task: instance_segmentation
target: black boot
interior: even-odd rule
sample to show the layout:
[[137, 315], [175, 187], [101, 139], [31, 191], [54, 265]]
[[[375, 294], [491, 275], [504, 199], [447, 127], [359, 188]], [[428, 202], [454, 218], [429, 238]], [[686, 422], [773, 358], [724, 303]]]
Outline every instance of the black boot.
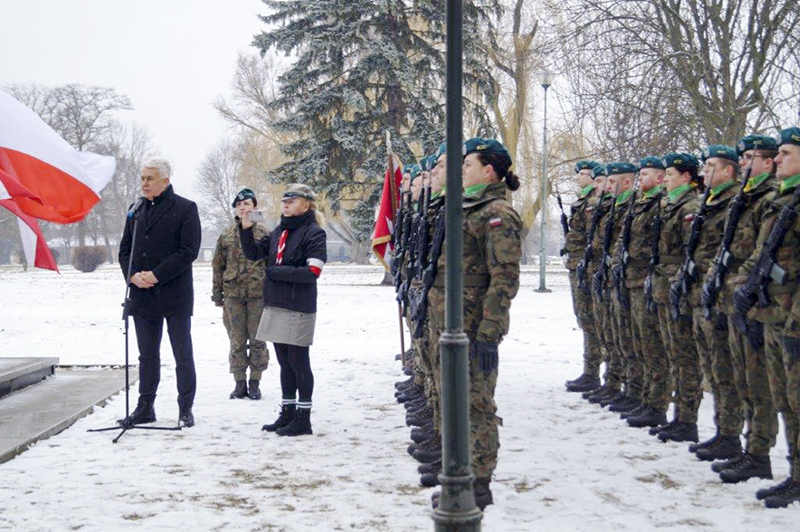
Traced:
[[800, 502], [800, 482], [791, 481], [787, 486], [763, 500], [767, 508], [784, 508], [795, 502]]
[[406, 422], [407, 426], [413, 426], [420, 427], [425, 425], [430, 422], [433, 418], [433, 411], [429, 406], [419, 411], [409, 415], [406, 418]]
[[259, 387], [261, 381], [250, 379], [249, 382], [249, 386], [248, 397], [252, 400], [261, 400], [261, 393]]
[[744, 458], [739, 461], [734, 467], [724, 469], [720, 473], [720, 479], [726, 483], [736, 483], [749, 480], [751, 478], [773, 479], [769, 455], [764, 456], [760, 456], [744, 453]]
[[628, 411], [641, 405], [641, 403], [635, 398], [626, 396], [624, 399], [617, 402], [609, 405], [609, 411], [612, 412], [620, 413]]
[[399, 381], [395, 383], [395, 387], [398, 391], [401, 390], [406, 389], [412, 385], [414, 384], [414, 378], [410, 378], [403, 381]]
[[475, 502], [479, 509], [482, 511], [489, 505], [493, 504], [493, 499], [490, 487], [491, 478], [476, 478], [473, 483], [473, 489], [475, 498]]
[[409, 455], [413, 456], [414, 451], [421, 447], [429, 447], [431, 444], [431, 440], [440, 440], [441, 436], [438, 434], [431, 434], [429, 438], [422, 442], [418, 443], [412, 443], [407, 447], [407, 451]]
[[576, 380], [566, 383], [566, 388], [568, 392], [581, 393], [596, 389], [600, 386], [600, 381], [599, 377], [592, 377], [585, 374]]
[[262, 431], [274, 432], [281, 428], [288, 426], [294, 419], [296, 414], [296, 404], [286, 404], [281, 406], [281, 410], [279, 416], [274, 423], [262, 425]]
[[419, 444], [427, 440], [434, 434], [433, 425], [432, 419], [429, 423], [427, 423], [421, 427], [416, 427], [411, 430], [410, 434], [410, 438], [414, 443]]
[[716, 473], [721, 473], [723, 470], [735, 467], [737, 464], [746, 458], [746, 453], [741, 453], [740, 455], [731, 459], [723, 461], [718, 461], [712, 464], [711, 467], [712, 471]]
[[309, 435], [313, 434], [310, 418], [311, 408], [298, 408], [293, 421], [287, 426], [277, 429], [276, 433], [280, 436], [294, 436]]
[[721, 435], [714, 444], [699, 450], [695, 453], [698, 459], [705, 461], [712, 461], [726, 459], [731, 459], [739, 456], [742, 452], [741, 442], [739, 436], [723, 436]]
[[620, 390], [616, 394], [612, 395], [600, 400], [598, 403], [600, 406], [604, 408], [609, 405], [618, 403], [627, 399], [627, 397]]
[[659, 439], [664, 442], [668, 441], [683, 442], [692, 441], [696, 442], [698, 439], [697, 425], [693, 423], [678, 422], [672, 429], [662, 431], [658, 435]]
[[791, 477], [787, 477], [784, 481], [776, 485], [772, 486], [768, 488], [761, 489], [756, 492], [756, 499], [760, 500], [764, 500], [767, 498], [777, 494], [791, 485], [792, 481]]
[[602, 401], [610, 398], [615, 397], [619, 394], [619, 391], [612, 388], [607, 388], [604, 390], [593, 394], [587, 398], [587, 401], [592, 404], [598, 404]]
[[135, 409], [130, 415], [122, 419], [118, 419], [117, 423], [124, 427], [130, 427], [134, 425], [156, 422], [156, 415], [154, 409], [153, 404], [145, 401], [140, 400]]
[[714, 436], [709, 439], [699, 443], [691, 444], [688, 447], [688, 451], [695, 454], [698, 450], [707, 448], [715, 444], [720, 437], [719, 429], [718, 428]]
[[667, 425], [666, 413], [658, 411], [652, 408], [648, 407], [648, 410], [637, 416], [629, 416], [626, 420], [629, 426], [638, 428], [645, 427], [655, 427]]
[[235, 384], [235, 388], [230, 394], [229, 399], [242, 399], [248, 395], [247, 384], [246, 380], [237, 380]]
[[657, 436], [662, 432], [667, 430], [671, 430], [678, 423], [677, 419], [673, 419], [673, 420], [661, 425], [653, 427], [648, 431], [650, 435]]
[[581, 395], [582, 398], [587, 400], [591, 397], [597, 394], [604, 393], [609, 389], [603, 385], [601, 385], [594, 389], [583, 393]]
[[195, 424], [195, 422], [191, 408], [188, 408], [180, 410], [179, 415], [179, 424], [185, 427], [193, 427]]
[[435, 472], [440, 472], [442, 468], [442, 464], [441, 460], [433, 462], [420, 464], [418, 467], [418, 473], [421, 475], [428, 473]]
[[635, 417], [642, 414], [646, 413], [650, 408], [649, 406], [643, 403], [639, 403], [631, 409], [621, 413], [619, 418], [625, 420], [631, 417]]
[[429, 463], [441, 460], [442, 454], [441, 443], [440, 439], [432, 439], [417, 447], [417, 449], [412, 453], [413, 458], [422, 463]]

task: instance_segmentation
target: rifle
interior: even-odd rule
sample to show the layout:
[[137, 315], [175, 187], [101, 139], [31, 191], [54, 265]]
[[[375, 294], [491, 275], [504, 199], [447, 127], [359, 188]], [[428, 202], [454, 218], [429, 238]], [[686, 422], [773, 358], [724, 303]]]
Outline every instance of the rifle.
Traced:
[[732, 255], [730, 249], [740, 218], [746, 206], [745, 199], [745, 189], [750, 178], [752, 169], [752, 161], [746, 170], [737, 194], [731, 201], [724, 228], [723, 237], [712, 264], [712, 269], [711, 273], [704, 283], [701, 298], [705, 319], [710, 321], [713, 316], [713, 309], [729, 268]]
[[[413, 204], [412, 193], [410, 190], [407, 194], [407, 213], [404, 220], [403, 239], [403, 252], [404, 265], [408, 265], [405, 272], [406, 274], [400, 285], [397, 297], [399, 302], [403, 303], [404, 312], [408, 306], [408, 291], [411, 279], [411, 267], [413, 264], [415, 250], [413, 237], [418, 220], [418, 216], [413, 211], [412, 206]], [[408, 257], [407, 261], [404, 259]]]
[[587, 243], [585, 248], [584, 255], [576, 270], [578, 275], [579, 287], [583, 291], [588, 293], [590, 289], [587, 276], [588, 272], [588, 266], [592, 259], [593, 255], [592, 241], [601, 217], [603, 216], [602, 201], [603, 192], [601, 190], [599, 200], [591, 219], [589, 230], [587, 233]]
[[632, 224], [635, 209], [636, 193], [639, 185], [638, 174], [637, 172], [635, 180], [633, 191], [629, 200], [628, 209], [623, 224], [620, 245], [617, 252], [618, 264], [612, 271], [612, 278], [617, 294], [617, 299], [621, 306], [626, 310], [630, 310], [630, 302], [628, 294], [625, 290], [627, 266], [628, 266], [630, 259], [629, 249], [631, 236]]
[[402, 269], [405, 251], [404, 246], [404, 233], [406, 229], [406, 221], [408, 214], [405, 207], [406, 203], [406, 193], [403, 193], [400, 198], [400, 204], [395, 217], [396, 222], [394, 228], [392, 239], [395, 251], [392, 261], [391, 267], [394, 280], [395, 291], [398, 293], [402, 282]]
[[427, 315], [427, 296], [436, 278], [438, 261], [441, 255], [443, 246], [445, 239], [445, 208], [442, 206], [436, 216], [434, 222], [434, 233], [431, 245], [431, 252], [424, 271], [422, 275], [422, 288], [416, 292], [415, 297], [411, 302], [411, 318], [415, 321], [414, 336], [415, 339], [421, 338], [425, 331], [424, 323]]
[[420, 220], [417, 235], [417, 256], [414, 264], [413, 277], [420, 280], [426, 265], [425, 262], [428, 256], [430, 225], [429, 216], [431, 189], [430, 177], [427, 184], [423, 183], [420, 195], [421, 203]]
[[677, 280], [673, 282], [670, 288], [669, 296], [671, 305], [671, 316], [674, 322], [681, 318], [680, 304], [684, 296], [687, 295], [691, 286], [698, 278], [697, 266], [694, 258], [694, 254], [699, 243], [701, 230], [703, 225], [707, 208], [707, 201], [712, 189], [711, 183], [713, 180], [716, 168], [709, 179], [709, 183], [702, 197], [701, 202], [700, 210], [696, 213], [691, 225], [689, 240], [684, 251], [684, 260], [679, 269]]
[[[560, 195], [556, 189], [555, 191], [558, 205], [561, 212], [560, 220], [565, 238], [568, 236], [569, 230], [568, 218], [565, 213]], [[566, 247], [562, 247], [560, 251], [561, 257], [567, 253]]]
[[657, 206], [657, 211], [654, 217], [652, 229], [651, 246], [651, 258], [648, 267], [648, 273], [645, 279], [644, 285], [645, 305], [647, 311], [652, 312], [656, 311], [656, 304], [653, 298], [652, 290], [653, 288], [653, 280], [656, 268], [660, 262], [660, 257], [659, 244], [661, 231], [663, 223], [661, 216], [661, 197], [656, 200]]
[[603, 294], [608, 276], [608, 268], [611, 262], [611, 258], [609, 254], [612, 238], [614, 218], [616, 207], [616, 200], [619, 190], [619, 181], [617, 181], [615, 188], [615, 193], [611, 203], [611, 207], [609, 213], [604, 229], [603, 240], [603, 251], [601, 259], [600, 268], [595, 274], [593, 278], [593, 287], [596, 295], [599, 301], [603, 302]]
[[798, 216], [796, 208], [800, 202], [800, 185], [794, 189], [791, 201], [782, 207], [766, 241], [762, 245], [758, 260], [754, 268], [749, 274], [745, 283], [734, 292], [734, 306], [737, 319], [733, 322], [745, 333], [740, 324], [745, 322], [747, 312], [757, 303], [759, 308], [766, 308], [770, 303], [770, 297], [767, 291], [767, 286], [771, 280], [780, 285], [785, 285], [788, 273], [777, 264], [776, 256], [785, 236], [794, 223]]

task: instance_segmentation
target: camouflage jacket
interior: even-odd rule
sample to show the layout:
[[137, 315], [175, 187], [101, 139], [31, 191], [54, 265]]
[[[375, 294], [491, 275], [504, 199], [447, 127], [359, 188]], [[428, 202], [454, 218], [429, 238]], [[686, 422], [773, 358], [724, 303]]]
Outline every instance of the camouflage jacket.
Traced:
[[755, 249], [756, 243], [760, 228], [764, 222], [764, 218], [769, 204], [767, 200], [769, 193], [777, 190], [776, 179], [772, 176], [747, 189], [744, 196], [745, 206], [740, 216], [730, 247], [731, 257], [727, 275], [717, 300], [717, 310], [729, 315], [733, 313], [733, 290], [736, 284], [744, 282], [746, 276], [742, 276], [738, 274], [740, 268]]
[[697, 189], [691, 188], [670, 202], [667, 195], [662, 201], [661, 210], [662, 226], [659, 243], [659, 263], [656, 268], [653, 283], [653, 299], [660, 304], [667, 304], [669, 300], [669, 285], [674, 278], [684, 258], [684, 249], [689, 237], [691, 222], [694, 218], [695, 213], [699, 210], [700, 202]]
[[596, 209], [601, 209], [602, 213], [596, 226], [592, 240], [590, 244], [592, 248], [592, 259], [589, 263], [588, 268], [588, 272], [590, 276], [589, 281], [591, 285], [591, 276], [598, 270], [602, 256], [603, 248], [603, 242], [607, 218], [608, 218], [612, 202], [612, 198], [608, 197], [601, 199], [596, 197], [586, 208], [590, 223]]
[[[786, 234], [776, 255], [776, 263], [787, 272], [786, 283], [781, 286], [770, 280], [767, 289], [771, 299], [770, 305], [760, 310], [756, 304], [747, 316], [763, 323], [776, 324], [786, 322], [793, 304], [792, 297], [797, 290], [798, 280], [800, 276], [800, 216]], [[790, 188], [782, 194], [777, 190], [767, 194], [766, 199], [767, 204], [754, 251], [741, 267], [740, 272], [744, 277], [740, 277], [742, 282], [754, 267], [760, 255], [761, 248], [769, 236], [777, 217], [783, 206], [791, 202], [794, 188]]]
[[[631, 204], [631, 196], [618, 196], [617, 203], [615, 210], [615, 217], [613, 237], [609, 253], [611, 261], [607, 285], [613, 287], [613, 278], [611, 274], [612, 269], [621, 265], [622, 259], [622, 240], [625, 223]], [[631, 194], [639, 195], [639, 191], [633, 190]], [[638, 199], [634, 199], [634, 206]]]
[[567, 253], [566, 262], [566, 267], [570, 270], [575, 270], [583, 257], [585, 251], [588, 229], [589, 231], [591, 208], [587, 213], [587, 209], [593, 189], [590, 189], [580, 196], [577, 201], [572, 204], [570, 209], [569, 226], [569, 231], [565, 238], [565, 242], [564, 249]]
[[[464, 213], [463, 226], [464, 245], [463, 250], [464, 297], [465, 314], [471, 309], [480, 314], [479, 323], [475, 336], [478, 341], [501, 342], [509, 329], [509, 314], [511, 301], [517, 293], [519, 286], [522, 223], [518, 214], [506, 199], [506, 186], [503, 182], [490, 185], [474, 196], [464, 198], [463, 209]], [[443, 250], [437, 264], [437, 276], [432, 290], [444, 290], [444, 283], [447, 252]], [[434, 309], [441, 312], [445, 309]]]
[[[217, 241], [212, 261], [213, 278], [212, 285], [212, 301], [220, 304], [226, 297], [235, 298], [261, 299], [265, 274], [265, 260], [252, 261], [245, 258], [242, 252], [239, 231], [240, 222], [237, 217], [236, 223], [223, 232]], [[268, 234], [265, 228], [256, 223], [253, 227], [253, 234], [256, 240], [260, 240]]]
[[702, 284], [715, 256], [723, 235], [725, 223], [731, 200], [736, 196], [739, 188], [737, 182], [733, 181], [727, 188], [715, 195], [712, 189], [707, 200], [704, 222], [700, 231], [700, 237], [693, 258], [697, 267], [698, 279], [691, 285], [688, 300], [690, 307], [700, 307], [701, 303]]
[[[611, 239], [608, 252], [609, 265], [606, 286], [612, 286], [612, 278], [611, 269], [615, 255], [616, 247], [622, 230], [623, 220], [626, 211], [625, 207], [627, 203], [623, 202], [619, 205], [615, 206], [611, 228]], [[603, 250], [603, 246], [606, 228], [611, 211], [611, 205], [614, 199], [603, 200], [607, 203], [607, 210], [603, 215], [594, 236], [593, 243], [593, 259], [589, 269], [592, 274], [599, 270], [602, 262]]]
[[663, 187], [650, 195], [645, 193], [637, 199], [634, 208], [634, 215], [631, 226], [631, 235], [628, 252], [629, 256], [629, 261], [626, 271], [626, 287], [631, 288], [642, 288], [647, 275], [651, 256], [653, 232], [653, 222], [658, 212], [656, 204], [666, 196]]

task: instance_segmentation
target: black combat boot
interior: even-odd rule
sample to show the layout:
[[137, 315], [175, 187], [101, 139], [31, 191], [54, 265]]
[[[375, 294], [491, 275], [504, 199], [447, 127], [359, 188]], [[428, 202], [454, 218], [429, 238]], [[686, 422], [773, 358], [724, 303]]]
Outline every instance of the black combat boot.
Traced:
[[773, 479], [770, 459], [769, 455], [763, 456], [754, 455], [745, 452], [741, 456], [745, 457], [737, 462], [735, 466], [723, 469], [720, 473], [720, 479], [726, 483], [736, 483], [746, 481], [752, 478]]
[[250, 379], [249, 384], [248, 397], [252, 400], [261, 400], [261, 394], [259, 386], [261, 385], [259, 380]]
[[279, 416], [274, 423], [262, 425], [262, 431], [274, 432], [281, 428], [288, 426], [294, 419], [296, 414], [296, 404], [286, 404], [281, 406], [281, 410]]
[[800, 502], [800, 482], [790, 481], [785, 487], [764, 499], [765, 506], [768, 508], [784, 508], [795, 502]]
[[442, 464], [441, 460], [433, 462], [420, 464], [418, 467], [418, 473], [421, 475], [428, 473], [435, 472], [440, 472], [442, 468]]
[[229, 399], [242, 399], [248, 395], [247, 384], [246, 380], [237, 380], [235, 383], [235, 388], [230, 394]]
[[791, 477], [787, 477], [784, 481], [776, 485], [772, 486], [768, 488], [761, 489], [756, 492], [756, 499], [760, 500], [764, 500], [767, 498], [777, 494], [791, 485], [792, 481]]
[[395, 388], [398, 390], [406, 389], [412, 385], [414, 384], [414, 378], [410, 378], [403, 381], [397, 381], [395, 384]]
[[429, 447], [431, 444], [431, 440], [440, 440], [441, 436], [437, 434], [432, 434], [429, 438], [424, 441], [420, 443], [412, 443], [407, 447], [407, 451], [409, 455], [413, 456], [414, 451], [421, 447]]
[[731, 459], [739, 456], [742, 452], [741, 442], [738, 436], [720, 436], [715, 443], [705, 448], [699, 449], [695, 454], [697, 458], [703, 461], [713, 461], [718, 460]]
[[628, 399], [626, 395], [623, 392], [619, 391], [615, 394], [607, 397], [599, 401], [599, 405], [604, 408], [612, 404], [616, 404], [624, 401]]
[[678, 422], [676, 417], [673, 420], [661, 425], [650, 428], [648, 432], [650, 435], [657, 436], [660, 432], [668, 430], [672, 430]]
[[398, 402], [402, 403], [406, 410], [413, 410], [421, 408], [423, 405], [427, 404], [428, 400], [423, 393], [415, 393], [412, 395], [401, 396], [405, 399], [398, 398]]
[[493, 499], [490, 487], [491, 477], [487, 478], [476, 478], [473, 483], [473, 489], [475, 498], [475, 502], [479, 509], [482, 511], [489, 505], [493, 504]]
[[398, 403], [404, 404], [407, 408], [410, 407], [409, 403], [413, 403], [421, 398], [424, 399], [424, 391], [422, 387], [412, 386], [408, 391], [402, 394], [395, 396]]
[[191, 408], [188, 408], [180, 410], [179, 415], [179, 424], [185, 427], [193, 427], [195, 424], [195, 420]]
[[697, 424], [693, 423], [677, 422], [673, 428], [659, 432], [658, 437], [663, 442], [669, 441], [682, 442], [692, 441], [696, 442], [698, 439]]
[[429, 463], [441, 460], [442, 454], [441, 443], [440, 439], [432, 439], [417, 447], [412, 456], [415, 459], [421, 463]]
[[122, 419], [118, 419], [117, 423], [124, 427], [130, 427], [134, 425], [156, 422], [156, 415], [154, 409], [153, 404], [145, 401], [140, 400], [135, 409], [130, 415]]
[[653, 408], [649, 407], [646, 411], [639, 415], [635, 416], [629, 416], [626, 420], [629, 426], [638, 428], [647, 427], [655, 427], [667, 425], [666, 413], [657, 411]]
[[420, 427], [425, 425], [430, 422], [433, 418], [433, 411], [430, 407], [426, 407], [418, 412], [415, 412], [412, 416], [411, 414], [406, 417], [406, 422], [407, 426], [413, 426]]
[[410, 438], [414, 443], [418, 444], [429, 439], [434, 433], [433, 426], [433, 420], [420, 427], [416, 427], [411, 430], [410, 434]]
[[606, 388], [605, 390], [591, 395], [587, 400], [590, 404], [598, 404], [602, 401], [615, 396], [619, 394], [619, 391], [612, 388]]
[[721, 473], [723, 470], [735, 467], [737, 464], [746, 458], [746, 453], [743, 452], [738, 456], [728, 460], [714, 462], [711, 466], [711, 470], [716, 473]]
[[580, 393], [593, 390], [599, 387], [601, 383], [599, 377], [594, 377], [584, 374], [574, 381], [566, 382], [566, 388], [568, 392]]
[[715, 444], [720, 437], [719, 429], [718, 428], [714, 436], [709, 439], [699, 443], [691, 444], [688, 447], [688, 451], [695, 454], [698, 450], [707, 448]]
[[646, 413], [650, 408], [647, 404], [643, 403], [639, 403], [633, 407], [633, 408], [623, 412], [620, 415], [620, 419], [624, 420], [633, 417]]
[[626, 396], [625, 399], [619, 401], [615, 403], [609, 404], [609, 411], [619, 413], [626, 412], [638, 407], [642, 404], [635, 398]]
[[[441, 462], [435, 462], [431, 464], [431, 470], [421, 473], [420, 481], [420, 485], [424, 487], [434, 487], [440, 485], [439, 476], [441, 472]], [[438, 467], [435, 467], [435, 464], [438, 464]], [[422, 465], [428, 465], [427, 463]]]
[[594, 395], [606, 392], [608, 389], [606, 386], [602, 385], [594, 389], [583, 393], [581, 395], [582, 398], [587, 400]]
[[310, 418], [311, 408], [297, 408], [294, 419], [289, 425], [277, 429], [276, 433], [280, 436], [290, 436], [290, 437], [313, 434]]

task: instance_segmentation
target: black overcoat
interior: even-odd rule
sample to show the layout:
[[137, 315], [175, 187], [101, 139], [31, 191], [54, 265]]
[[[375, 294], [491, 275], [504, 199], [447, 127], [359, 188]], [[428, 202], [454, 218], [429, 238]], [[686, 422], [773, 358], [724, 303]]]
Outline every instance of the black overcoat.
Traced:
[[[139, 220], [134, 251], [132, 272], [152, 271], [159, 282], [151, 289], [141, 289], [131, 284], [131, 314], [150, 318], [193, 315], [193, 286], [192, 263], [198, 257], [201, 241], [201, 227], [197, 207], [195, 203], [174, 193], [171, 184], [164, 191], [151, 202], [145, 201], [138, 210]], [[128, 215], [119, 251], [119, 262], [124, 276], [127, 281], [128, 261], [130, 256], [135, 216]]]

